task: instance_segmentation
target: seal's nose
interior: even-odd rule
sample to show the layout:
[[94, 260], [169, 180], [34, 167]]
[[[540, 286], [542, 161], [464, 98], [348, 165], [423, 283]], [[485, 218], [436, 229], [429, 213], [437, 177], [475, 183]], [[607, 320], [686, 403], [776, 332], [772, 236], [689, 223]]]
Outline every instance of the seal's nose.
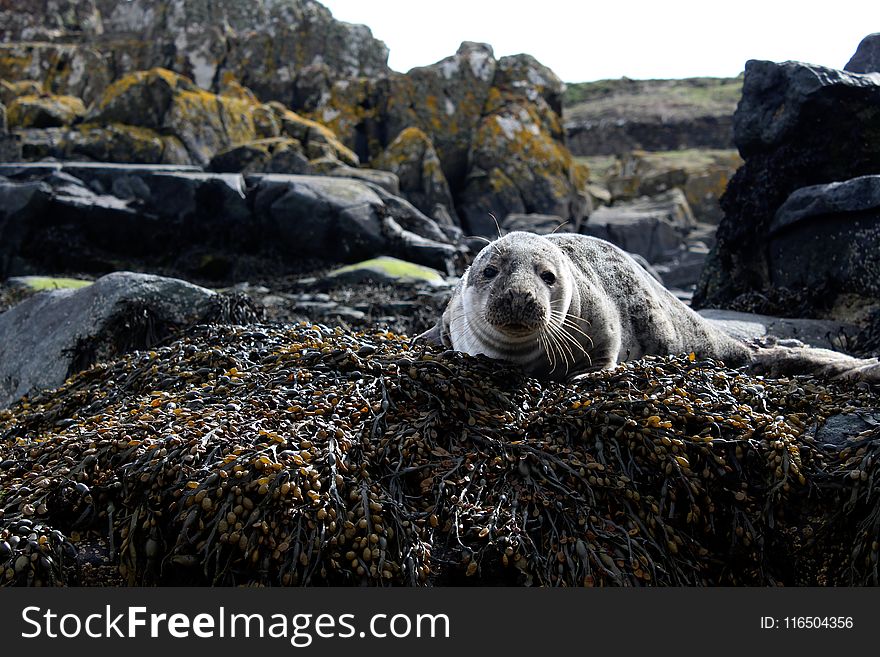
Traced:
[[491, 309], [488, 318], [491, 323], [500, 328], [516, 331], [534, 330], [540, 326], [543, 321], [543, 310], [532, 293], [527, 290], [515, 287], [507, 290], [501, 295]]

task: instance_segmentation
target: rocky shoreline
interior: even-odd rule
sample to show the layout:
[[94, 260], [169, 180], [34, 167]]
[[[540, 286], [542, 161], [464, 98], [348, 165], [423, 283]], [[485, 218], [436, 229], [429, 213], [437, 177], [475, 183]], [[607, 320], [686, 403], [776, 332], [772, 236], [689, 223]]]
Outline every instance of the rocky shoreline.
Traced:
[[[880, 171], [876, 34], [864, 41], [847, 72], [794, 62], [748, 62], [731, 128], [738, 155], [728, 152], [647, 153], [641, 141], [610, 149], [616, 157], [601, 174], [588, 166], [566, 120], [563, 82], [530, 55], [496, 58], [489, 45], [466, 42], [450, 57], [402, 75], [387, 68], [387, 50], [365, 27], [340, 23], [313, 0], [259, 0], [246, 12], [234, 1], [164, 0], [158, 3], [82, 0], [48, 13], [34, 1], [0, 14], [0, 585], [703, 585], [878, 585], [877, 460], [880, 399], [873, 386], [800, 377], [757, 378], [693, 354], [652, 356], [567, 384], [541, 382], [499, 362], [413, 344], [410, 338], [433, 324], [474, 253], [500, 230], [573, 231], [614, 241], [707, 317], [741, 339], [790, 339], [870, 357], [880, 351], [880, 270], [875, 263]], [[612, 131], [598, 135], [598, 144], [630, 139]]]

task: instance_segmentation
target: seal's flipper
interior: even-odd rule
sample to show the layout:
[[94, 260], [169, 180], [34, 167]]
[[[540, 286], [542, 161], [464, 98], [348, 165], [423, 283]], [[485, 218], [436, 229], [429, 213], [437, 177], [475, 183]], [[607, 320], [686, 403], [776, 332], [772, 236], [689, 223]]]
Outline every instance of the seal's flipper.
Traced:
[[444, 346], [441, 335], [441, 324], [439, 323], [430, 329], [420, 334], [413, 339], [413, 344], [426, 343], [441, 347]]
[[801, 374], [812, 374], [825, 377], [848, 380], [863, 381], [871, 383], [880, 383], [880, 362], [876, 358], [868, 359], [861, 359], [831, 350], [804, 346], [794, 347], [777, 345], [772, 347], [758, 347], [753, 351], [749, 369], [753, 372], [774, 377]]

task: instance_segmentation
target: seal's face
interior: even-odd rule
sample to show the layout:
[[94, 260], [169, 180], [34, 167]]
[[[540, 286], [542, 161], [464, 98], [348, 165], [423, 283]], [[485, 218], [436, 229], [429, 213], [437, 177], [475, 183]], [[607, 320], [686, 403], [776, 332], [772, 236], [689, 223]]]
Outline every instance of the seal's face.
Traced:
[[567, 314], [573, 293], [572, 275], [567, 258], [555, 244], [540, 236], [515, 231], [488, 245], [479, 253], [467, 273], [461, 293], [462, 312], [450, 317], [454, 348], [474, 354], [481, 353], [489, 356], [523, 364], [538, 360], [545, 362]]

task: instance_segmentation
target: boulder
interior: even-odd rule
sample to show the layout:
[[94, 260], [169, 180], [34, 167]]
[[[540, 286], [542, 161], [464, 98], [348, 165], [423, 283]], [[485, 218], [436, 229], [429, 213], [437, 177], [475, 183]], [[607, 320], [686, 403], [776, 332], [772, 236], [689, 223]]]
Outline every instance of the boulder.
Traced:
[[192, 162], [206, 166], [214, 154], [232, 145], [255, 140], [257, 136], [252, 114], [253, 106], [249, 101], [212, 94], [200, 89], [189, 79], [164, 69], [157, 68], [130, 74], [113, 83], [88, 115], [87, 120], [103, 125], [119, 123], [148, 129], [176, 137], [183, 145]]
[[434, 213], [437, 205], [442, 206], [452, 219], [456, 221], [456, 215], [453, 198], [447, 181], [444, 175], [439, 157], [429, 137], [418, 127], [408, 127], [400, 132], [381, 154], [372, 161], [374, 166], [391, 172], [398, 177], [401, 194], [422, 212], [430, 216]]
[[[586, 186], [588, 175], [586, 168], [576, 163], [565, 146], [559, 117], [541, 93], [551, 72], [544, 68], [534, 75], [535, 84], [516, 78], [515, 74], [522, 68], [530, 70], [524, 56], [503, 59], [499, 65], [498, 86], [492, 89], [471, 146], [468, 173], [457, 203], [464, 229], [473, 234], [488, 236], [494, 234], [495, 225], [489, 214], [504, 217], [512, 213], [555, 214], [571, 220], [576, 232], [587, 210]], [[532, 66], [541, 66], [532, 60]]]
[[865, 37], [860, 43], [856, 51], [844, 68], [847, 71], [857, 73], [865, 73], [880, 72], [880, 33], [874, 33]]
[[30, 95], [20, 96], [11, 102], [8, 109], [8, 120], [10, 128], [41, 128], [67, 126], [79, 121], [86, 115], [86, 108], [81, 99], [71, 96], [58, 96], [46, 94], [38, 96]]
[[[766, 296], [779, 291], [770, 276], [770, 227], [780, 207], [792, 193], [803, 187], [843, 181], [880, 172], [880, 79], [877, 75], [851, 73], [795, 62], [776, 63], [750, 60], [746, 66], [743, 96], [735, 116], [735, 139], [745, 163], [734, 176], [721, 200], [724, 217], [718, 228], [717, 243], [708, 259], [694, 297], [694, 307], [731, 307], [741, 297], [757, 294]], [[792, 293], [792, 299], [810, 297], [797, 307], [781, 308], [778, 312], [819, 316], [825, 310], [817, 305], [834, 300], [821, 290], [799, 290]]]
[[42, 389], [58, 387], [69, 376], [95, 362], [96, 357], [109, 358], [134, 348], [147, 348], [168, 334], [169, 328], [192, 324], [206, 312], [208, 302], [214, 295], [212, 291], [175, 279], [119, 271], [100, 278], [93, 284], [77, 289], [61, 289], [42, 293], [25, 300], [0, 315], [0, 408], [10, 405], [22, 396]]
[[[272, 240], [287, 257], [350, 262], [387, 254], [448, 272], [459, 256], [457, 248], [441, 241], [444, 237], [435, 224], [430, 238], [408, 230], [419, 220], [413, 215], [411, 224], [405, 227], [393, 216], [393, 212], [380, 196], [380, 189], [352, 179], [311, 176], [262, 175], [248, 177], [248, 186], [253, 188], [254, 212], [266, 231], [265, 239]], [[430, 220], [422, 216], [423, 223], [431, 224]], [[303, 252], [305, 244], [309, 250]]]
[[880, 175], [869, 175], [842, 182], [805, 187], [794, 191], [778, 209], [768, 227], [767, 261], [769, 282], [775, 287], [816, 292], [817, 296], [813, 303], [817, 309], [833, 308], [837, 305], [853, 305], [854, 297], [875, 307], [880, 303]]
[[697, 225], [684, 195], [678, 188], [653, 198], [646, 198], [597, 208], [581, 228], [581, 233], [607, 240], [629, 252], [639, 254], [652, 264], [668, 259], [684, 247], [686, 235]]

